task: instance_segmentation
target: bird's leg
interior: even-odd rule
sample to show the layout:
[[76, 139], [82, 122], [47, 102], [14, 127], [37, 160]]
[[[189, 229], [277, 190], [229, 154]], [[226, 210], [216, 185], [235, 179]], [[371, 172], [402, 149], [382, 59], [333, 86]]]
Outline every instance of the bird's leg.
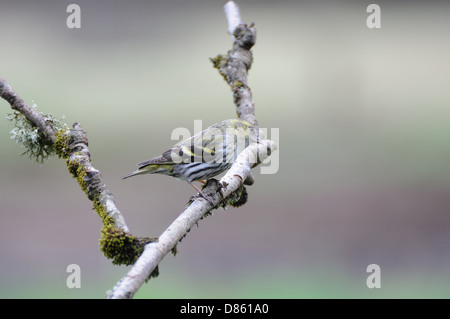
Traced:
[[192, 183], [189, 183], [190, 185], [200, 193], [201, 193], [201, 190], [196, 186]]
[[206, 194], [201, 191], [203, 190], [201, 190], [192, 183], [188, 183], [197, 190], [200, 196], [206, 200], [213, 206], [215, 206], [215, 204], [213, 202], [212, 198]]

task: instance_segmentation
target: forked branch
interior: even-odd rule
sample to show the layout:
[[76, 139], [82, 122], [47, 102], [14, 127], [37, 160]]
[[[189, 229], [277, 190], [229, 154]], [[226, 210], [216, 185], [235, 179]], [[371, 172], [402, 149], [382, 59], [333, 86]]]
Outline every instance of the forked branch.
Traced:
[[[252, 185], [253, 179], [250, 169], [266, 159], [277, 146], [271, 141], [262, 140], [258, 143], [252, 144], [243, 150], [230, 169], [220, 181], [210, 179], [201, 193], [208, 195], [211, 202], [200, 197], [191, 200], [188, 206], [161, 235], [158, 239], [147, 237], [136, 237], [131, 234], [122, 215], [116, 206], [113, 196], [104, 183], [100, 172], [92, 165], [87, 136], [79, 123], [75, 123], [71, 129], [39, 111], [25, 103], [5, 80], [0, 79], [0, 96], [8, 102], [15, 113], [13, 117], [17, 119], [23, 116], [33, 129], [37, 128], [39, 137], [32, 139], [38, 149], [44, 145], [59, 156], [65, 159], [68, 169], [92, 203], [94, 208], [103, 221], [101, 249], [107, 257], [112, 259], [115, 264], [134, 265], [125, 277], [119, 281], [107, 295], [108, 298], [131, 298], [148, 278], [157, 275], [159, 262], [170, 252], [175, 252], [177, 244], [198, 221], [205, 217], [212, 209], [230, 204], [237, 206], [242, 204], [245, 192], [243, 184]], [[255, 117], [251, 91], [247, 81], [247, 73], [251, 66], [253, 59], [251, 49], [256, 41], [256, 30], [253, 25], [242, 24], [238, 7], [232, 0], [225, 5], [225, 11], [233, 41], [232, 49], [226, 54], [219, 55], [211, 61], [231, 87], [238, 117], [258, 127], [258, 123]]]

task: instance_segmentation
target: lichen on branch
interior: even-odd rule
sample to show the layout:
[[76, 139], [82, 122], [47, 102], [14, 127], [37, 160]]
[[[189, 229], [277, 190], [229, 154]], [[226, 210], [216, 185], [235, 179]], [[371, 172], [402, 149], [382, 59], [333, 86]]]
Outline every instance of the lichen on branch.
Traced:
[[[13, 129], [10, 131], [11, 137], [15, 142], [22, 146], [25, 150], [21, 155], [28, 155], [28, 157], [36, 162], [42, 163], [48, 158], [57, 154], [57, 151], [53, 144], [49, 142], [48, 136], [38, 127], [34, 125], [19, 111], [16, 110], [12, 113], [8, 113], [5, 118], [14, 125]], [[46, 114], [39, 112], [45, 122], [48, 123], [55, 132], [62, 132], [68, 129], [68, 126], [60, 120], [58, 120], [51, 114]], [[37, 109], [37, 105], [34, 103], [30, 106], [35, 110]]]

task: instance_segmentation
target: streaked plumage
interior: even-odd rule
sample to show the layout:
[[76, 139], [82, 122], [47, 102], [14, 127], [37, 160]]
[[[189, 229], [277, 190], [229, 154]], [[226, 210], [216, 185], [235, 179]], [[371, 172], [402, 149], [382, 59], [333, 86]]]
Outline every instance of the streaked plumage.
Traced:
[[125, 179], [136, 175], [145, 174], [162, 174], [172, 176], [186, 181], [192, 185], [198, 190], [192, 183], [194, 181], [207, 179], [215, 176], [230, 168], [236, 158], [243, 149], [252, 143], [258, 142], [259, 139], [257, 130], [249, 123], [242, 120], [233, 119], [214, 124], [201, 132], [175, 145], [161, 155], [152, 159], [139, 163], [137, 170], [123, 177]]

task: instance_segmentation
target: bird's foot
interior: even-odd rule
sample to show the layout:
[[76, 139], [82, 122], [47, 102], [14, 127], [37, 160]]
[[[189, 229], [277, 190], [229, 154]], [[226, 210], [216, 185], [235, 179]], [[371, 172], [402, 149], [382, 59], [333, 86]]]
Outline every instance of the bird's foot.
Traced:
[[197, 199], [200, 198], [202, 198], [208, 201], [212, 206], [217, 206], [214, 203], [213, 198], [207, 194], [201, 191], [199, 191], [198, 194], [194, 195], [191, 196], [189, 201], [192, 202]]
[[194, 184], [190, 183], [198, 192], [198, 194], [196, 195], [191, 196], [191, 197], [188, 203], [192, 202], [196, 199], [200, 197], [206, 200], [214, 207], [218, 204], [213, 203], [215, 202], [213, 197], [220, 188], [220, 186], [219, 182], [215, 179], [210, 179], [203, 185], [201, 190], [197, 187]]

